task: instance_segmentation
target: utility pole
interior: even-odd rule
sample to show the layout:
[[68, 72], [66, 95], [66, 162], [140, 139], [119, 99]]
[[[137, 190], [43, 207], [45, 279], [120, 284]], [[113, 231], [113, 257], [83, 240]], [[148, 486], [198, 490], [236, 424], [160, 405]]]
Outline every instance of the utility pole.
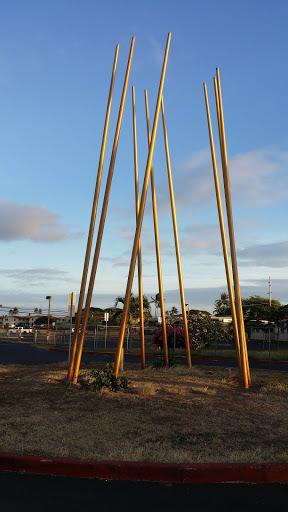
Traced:
[[271, 279], [269, 276], [269, 294], [268, 292], [269, 298], [269, 305], [271, 309], [271, 299], [272, 295], [271, 288]]
[[47, 325], [48, 323], [47, 327], [48, 333], [49, 331], [50, 318], [50, 314], [51, 300], [52, 296], [46, 296], [46, 299], [49, 300], [48, 313], [48, 320]]

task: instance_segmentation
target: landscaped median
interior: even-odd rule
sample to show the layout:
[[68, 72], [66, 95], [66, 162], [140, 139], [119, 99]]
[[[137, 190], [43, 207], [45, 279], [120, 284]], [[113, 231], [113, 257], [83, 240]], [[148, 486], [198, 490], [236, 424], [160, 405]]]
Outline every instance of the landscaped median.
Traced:
[[[189, 471], [194, 479], [196, 469], [200, 471], [198, 478], [217, 470], [223, 481], [239, 479], [239, 469], [262, 475], [269, 470], [279, 482], [283, 480], [288, 461], [287, 403], [288, 391], [288, 372], [252, 370], [252, 386], [245, 390], [239, 384], [238, 368], [212, 367], [194, 367], [190, 369], [180, 364], [169, 369], [150, 367], [141, 371], [138, 364], [126, 364], [125, 374], [129, 382], [127, 387], [111, 393], [106, 387], [96, 392], [85, 380], [85, 364], [78, 386], [66, 385], [67, 363], [35, 365], [0, 365], [0, 395], [1, 405], [0, 428], [0, 450], [2, 454], [2, 464], [9, 459], [10, 467], [20, 471], [19, 461], [30, 460], [32, 471], [42, 467], [53, 468], [55, 459], [60, 468], [70, 463], [74, 466], [100, 468], [112, 467], [117, 479], [124, 467], [139, 478], [140, 473], [147, 475], [149, 471], [153, 480], [160, 467], [173, 474], [177, 481], [187, 481]], [[105, 365], [100, 363], [86, 363], [86, 370], [100, 370], [101, 376]], [[9, 457], [9, 453], [21, 454], [20, 460], [16, 454]]]
[[288, 482], [288, 463], [247, 464], [243, 463], [225, 464], [210, 463], [204, 464], [171, 464], [111, 461], [101, 461], [38, 456], [7, 453], [0, 453], [0, 471], [28, 472], [29, 473], [82, 478], [95, 478], [109, 480], [145, 481], [160, 482], [183, 483], [226, 483], [230, 482], [245, 483], [283, 483]]

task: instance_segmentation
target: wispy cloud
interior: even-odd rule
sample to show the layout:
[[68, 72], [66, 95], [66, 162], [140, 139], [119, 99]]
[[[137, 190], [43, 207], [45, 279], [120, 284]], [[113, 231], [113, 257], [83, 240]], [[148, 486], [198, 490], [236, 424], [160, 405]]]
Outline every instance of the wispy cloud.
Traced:
[[5, 241], [26, 240], [30, 240], [34, 242], [58, 242], [67, 239], [78, 239], [83, 237], [83, 232], [71, 232], [71, 227], [60, 224], [61, 217], [45, 208], [40, 206], [30, 205], [22, 205], [16, 202], [0, 201], [0, 240]]
[[68, 273], [66, 271], [60, 270], [53, 268], [35, 268], [33, 269], [0, 269], [0, 273], [3, 275], [4, 274], [9, 277], [15, 277], [20, 278], [18, 277], [24, 278], [29, 277], [29, 279], [37, 279], [41, 277], [45, 278], [53, 276], [58, 279], [61, 278], [67, 278]]
[[13, 281], [18, 285], [24, 286], [25, 284], [30, 287], [39, 286], [49, 283], [62, 281], [67, 282], [68, 277], [71, 283], [71, 277], [68, 272], [54, 268], [43, 268], [21, 269], [0, 269], [0, 274], [2, 277], [2, 279], [7, 278], [12, 286]]
[[165, 50], [165, 46], [163, 46], [162, 42], [158, 41], [154, 36], [150, 35], [148, 37], [148, 41], [151, 47], [152, 51], [152, 55], [154, 62], [157, 66], [158, 67], [162, 66], [164, 55]]
[[274, 149], [253, 151], [243, 154], [237, 155], [230, 160], [231, 178], [231, 184], [237, 192], [237, 197], [244, 201], [249, 204], [258, 205], [267, 205], [287, 199], [288, 187], [287, 167], [288, 165], [288, 151], [282, 151]]
[[[288, 191], [288, 177], [287, 173], [288, 161], [288, 152], [275, 149], [262, 149], [236, 155], [228, 159], [232, 200], [233, 204], [238, 204], [252, 206], [266, 206], [287, 199]], [[177, 210], [188, 207], [192, 208], [206, 202], [216, 201], [210, 151], [207, 147], [188, 157], [172, 170]], [[159, 190], [159, 206], [165, 209], [169, 207], [166, 193]], [[221, 164], [219, 161], [218, 166], [219, 177], [221, 182]]]
[[274, 243], [266, 244], [261, 244], [248, 247], [243, 249], [238, 252], [238, 257], [240, 262], [242, 266], [250, 266], [280, 268], [284, 267], [288, 267], [288, 240], [283, 242]]
[[186, 227], [184, 231], [185, 235], [187, 233], [190, 235], [182, 240], [181, 245], [184, 249], [192, 250], [196, 252], [207, 251], [210, 253], [213, 252], [218, 252], [221, 247], [221, 243], [219, 225], [213, 224], [194, 223]]

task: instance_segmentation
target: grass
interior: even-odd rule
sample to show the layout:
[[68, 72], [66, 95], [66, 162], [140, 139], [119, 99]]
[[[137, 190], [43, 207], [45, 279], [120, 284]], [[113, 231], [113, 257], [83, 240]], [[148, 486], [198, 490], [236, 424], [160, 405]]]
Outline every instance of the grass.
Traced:
[[[248, 348], [249, 359], [254, 360], [288, 361], [288, 348], [280, 349], [278, 350], [272, 347], [271, 351], [262, 349], [260, 345], [258, 350], [253, 349], [249, 349], [249, 343]], [[212, 358], [237, 359], [236, 350], [234, 349], [217, 349], [217, 351], [213, 348], [205, 348], [197, 350], [191, 348], [191, 357], [199, 357], [203, 358], [207, 357]], [[163, 352], [153, 346], [148, 345], [145, 350], [146, 354], [163, 357]], [[186, 357], [185, 349], [175, 349], [175, 354], [172, 348], [169, 352], [169, 357], [179, 356]], [[116, 346], [112, 347], [108, 343], [106, 349], [102, 347], [96, 348], [97, 352], [116, 352]], [[140, 355], [140, 348], [136, 346], [133, 346], [131, 353]], [[88, 350], [94, 350], [94, 348], [90, 346], [84, 347]], [[124, 349], [126, 353], [126, 347], [124, 344]]]
[[[248, 345], [248, 354], [250, 360], [259, 360], [284, 361], [288, 361], [288, 349], [271, 350], [271, 351], [259, 349], [259, 350], [250, 350]], [[202, 349], [196, 352], [194, 351], [192, 352], [192, 356], [201, 357], [214, 357], [226, 359], [235, 359], [237, 358], [235, 349], [225, 349], [217, 350], [217, 353], [214, 349], [208, 348], [206, 349]]]
[[[196, 367], [189, 370], [183, 364], [170, 369], [154, 369], [150, 367], [143, 371], [133, 364], [127, 366], [125, 373], [131, 382], [128, 390], [111, 393], [105, 390], [98, 394], [80, 387], [70, 387], [64, 383], [66, 368], [64, 363], [50, 365], [28, 366], [14, 365], [0, 367], [0, 451], [109, 460], [127, 460], [165, 462], [288, 462], [287, 402], [288, 386], [288, 373], [252, 369], [252, 385], [247, 391], [238, 386], [238, 369]], [[102, 368], [101, 364], [89, 364], [86, 368]]]

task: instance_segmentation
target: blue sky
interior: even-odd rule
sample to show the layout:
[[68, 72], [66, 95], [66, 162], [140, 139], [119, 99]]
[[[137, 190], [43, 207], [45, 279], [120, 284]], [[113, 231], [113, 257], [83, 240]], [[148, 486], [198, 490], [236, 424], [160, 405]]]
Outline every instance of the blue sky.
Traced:
[[[120, 45], [110, 124], [96, 226], [97, 231], [131, 38], [135, 36], [135, 46], [106, 223], [94, 291], [92, 306], [107, 307], [113, 305], [116, 295], [124, 295], [135, 228], [131, 86], [136, 87], [136, 102], [140, 184], [143, 180], [147, 154], [144, 97], [144, 89], [148, 90], [150, 114], [153, 118], [167, 34], [172, 34], [164, 92], [165, 109], [175, 194], [186, 301], [193, 308], [213, 310], [213, 303], [226, 288], [225, 276], [214, 189], [203, 89], [203, 82], [207, 82], [215, 139], [217, 144], [213, 83], [216, 67], [220, 68], [237, 253], [242, 296], [267, 295], [269, 275], [272, 281], [272, 296], [287, 304], [288, 263], [287, 210], [288, 186], [287, 71], [287, 1], [230, 1], [119, 1], [102, 2], [89, 0], [21, 1], [12, 0], [0, 4], [0, 155], [1, 191], [0, 202], [1, 304], [29, 310], [39, 307], [47, 308], [46, 295], [52, 295], [52, 310], [65, 311], [70, 291], [79, 292], [114, 54], [116, 43]], [[154, 156], [154, 166], [158, 207], [162, 266], [166, 308], [180, 305], [162, 128], [159, 123]], [[144, 220], [142, 241], [144, 293], [149, 297], [158, 291], [152, 215], [149, 190]], [[133, 289], [137, 294], [137, 278]]]

